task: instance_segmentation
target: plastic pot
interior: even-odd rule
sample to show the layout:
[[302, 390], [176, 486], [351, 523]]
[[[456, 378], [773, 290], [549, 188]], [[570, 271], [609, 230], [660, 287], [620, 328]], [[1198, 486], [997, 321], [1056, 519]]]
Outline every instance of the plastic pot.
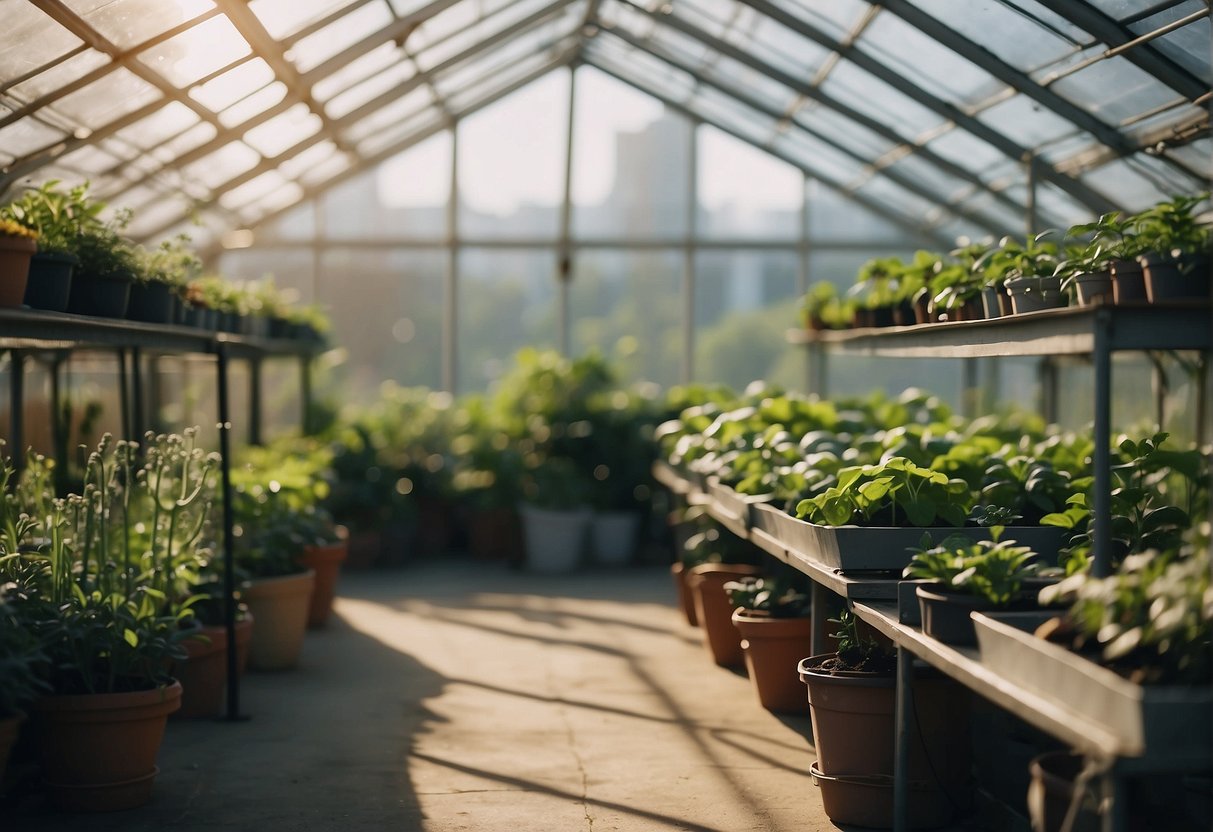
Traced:
[[1152, 303], [1176, 301], [1194, 301], [1207, 300], [1211, 298], [1210, 262], [1208, 256], [1196, 255], [1183, 255], [1176, 257], [1152, 253], [1139, 258], [1144, 275], [1147, 299]]
[[[881, 775], [825, 775], [814, 761], [809, 769], [813, 783], [820, 788], [823, 806], [826, 814], [834, 823], [870, 828], [890, 829], [894, 825], [893, 777]], [[909, 820], [910, 829], [927, 829], [942, 826], [951, 820], [952, 808], [944, 793], [921, 782], [910, 781]]]
[[1061, 282], [1060, 278], [1050, 276], [1040, 277], [1027, 277], [1021, 276], [1007, 279], [1005, 285], [1011, 301], [1014, 314], [1020, 314], [1065, 306], [1065, 297], [1060, 288]]
[[635, 551], [641, 517], [638, 513], [627, 511], [615, 511], [613, 512], [595, 512], [591, 520], [590, 529], [591, 552], [594, 563], [609, 566], [622, 566], [630, 562]]
[[941, 591], [921, 584], [916, 589], [921, 615], [923, 633], [944, 643], [959, 646], [975, 646], [977, 642], [975, 629], [970, 614], [973, 610], [986, 611], [996, 608], [985, 599], [969, 593]]
[[29, 276], [25, 291], [24, 303], [31, 308], [62, 313], [67, 309], [69, 301], [74, 269], [78, 261], [74, 255], [57, 253], [36, 253], [31, 260]]
[[742, 639], [741, 644], [748, 673], [761, 705], [768, 710], [784, 713], [805, 714], [808, 704], [798, 673], [798, 663], [811, 652], [811, 619], [807, 617], [789, 618], [773, 618], [768, 615], [738, 608], [734, 610], [731, 619]]
[[1113, 302], [1114, 291], [1113, 286], [1113, 281], [1110, 271], [1078, 274], [1075, 278], [1076, 294], [1078, 305], [1087, 306]]
[[732, 621], [733, 608], [723, 588], [724, 583], [745, 577], [763, 574], [758, 567], [742, 564], [707, 563], [692, 567], [688, 581], [694, 601], [697, 619], [704, 634], [704, 643], [715, 664], [724, 667], [741, 667], [745, 663], [741, 645], [741, 637]]
[[173, 715], [179, 718], [215, 717], [221, 713], [226, 692], [227, 670], [227, 645], [226, 628], [218, 626], [203, 626], [199, 633], [208, 640], [189, 638], [182, 643], [188, 657], [185, 661], [175, 662], [172, 673], [182, 684], [181, 708]]
[[127, 319], [135, 321], [162, 324], [169, 324], [173, 322], [174, 298], [172, 287], [160, 281], [146, 281], [132, 284], [127, 312]]
[[523, 525], [524, 543], [527, 569], [534, 572], [553, 574], [572, 572], [580, 565], [591, 514], [588, 509], [565, 511], [543, 509], [527, 505], [520, 508]]
[[125, 318], [128, 306], [132, 281], [129, 276], [95, 276], [86, 272], [76, 271], [73, 276], [68, 307], [70, 313], [118, 319]]
[[1113, 299], [1116, 304], [1120, 304], [1136, 302], [1144, 302], [1147, 298], [1143, 271], [1141, 266], [1138, 262], [1130, 260], [1113, 260], [1110, 265], [1110, 271], [1113, 282]]

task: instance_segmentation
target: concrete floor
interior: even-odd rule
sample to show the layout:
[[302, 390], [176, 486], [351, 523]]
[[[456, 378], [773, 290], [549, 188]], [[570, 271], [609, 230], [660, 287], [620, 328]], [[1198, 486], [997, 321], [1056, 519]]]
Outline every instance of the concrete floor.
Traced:
[[403, 571], [355, 573], [343, 576], [335, 619], [326, 630], [310, 633], [297, 671], [248, 675], [242, 691], [248, 722], [171, 722], [162, 750], [154, 801], [140, 810], [85, 818], [53, 814], [32, 797], [18, 803], [0, 826], [13, 832], [184, 830], [352, 830], [518, 832], [693, 830], [724, 832], [836, 829], [822, 813], [821, 799], [806, 773], [812, 758], [809, 717], [777, 717], [760, 708], [746, 678], [713, 665], [698, 636], [675, 611], [673, 586], [665, 569], [653, 567], [555, 577], [525, 575], [493, 565], [457, 561], [415, 566]]

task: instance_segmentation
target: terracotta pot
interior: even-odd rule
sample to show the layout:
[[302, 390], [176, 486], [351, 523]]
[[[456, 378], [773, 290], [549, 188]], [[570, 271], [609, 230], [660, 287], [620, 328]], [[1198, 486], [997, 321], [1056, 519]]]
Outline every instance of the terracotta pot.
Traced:
[[73, 272], [78, 260], [74, 255], [59, 253], [39, 252], [34, 255], [30, 263], [29, 278], [25, 289], [24, 303], [31, 308], [57, 312], [65, 311], [68, 305]]
[[34, 240], [23, 237], [0, 235], [0, 308], [19, 308], [23, 304], [29, 273], [31, 259], [38, 247]]
[[697, 619], [704, 633], [704, 643], [716, 664], [723, 667], [740, 667], [745, 663], [741, 645], [741, 637], [732, 621], [733, 608], [723, 588], [724, 583], [744, 577], [763, 574], [759, 568], [751, 565], [710, 563], [696, 566], [690, 570], [689, 584], [694, 600]]
[[3, 783], [6, 766], [12, 748], [16, 742], [20, 729], [21, 717], [15, 716], [0, 720], [0, 784]]
[[307, 625], [310, 602], [315, 573], [310, 570], [302, 573], [281, 577], [255, 579], [241, 595], [256, 619], [249, 650], [249, 667], [254, 670], [283, 670], [292, 668], [297, 664]]
[[807, 709], [807, 701], [798, 673], [798, 663], [810, 653], [811, 635], [811, 619], [807, 617], [797, 618], [775, 618], [739, 608], [732, 613], [732, 622], [743, 639], [741, 643], [747, 669], [761, 705], [768, 710], [785, 713], [804, 714]]
[[182, 685], [181, 705], [173, 717], [186, 718], [215, 717], [221, 713], [226, 690], [227, 674], [227, 645], [226, 628], [218, 626], [203, 626], [199, 633], [210, 641], [194, 638], [187, 639], [183, 645], [187, 654], [187, 660], [174, 663], [172, 672]]
[[689, 571], [682, 562], [677, 562], [671, 565], [671, 572], [676, 588], [679, 606], [688, 624], [693, 627], [699, 626], [694, 597], [689, 585]]
[[[1075, 796], [1075, 781], [1083, 766], [1084, 759], [1081, 755], [1067, 751], [1054, 751], [1035, 757], [1029, 764], [1031, 779], [1027, 795], [1027, 804], [1033, 832], [1060, 832], [1063, 828], [1066, 815]], [[1077, 810], [1075, 823], [1070, 829], [1074, 832], [1093, 832], [1100, 827], [1094, 790], [1098, 788], [1098, 783], [1089, 785], [1085, 795], [1080, 798], [1081, 804]]]
[[1113, 297], [1114, 303], [1119, 304], [1134, 302], [1143, 302], [1147, 299], [1143, 272], [1140, 264], [1135, 261], [1125, 260], [1113, 260], [1110, 265], [1110, 270], [1113, 282]]
[[153, 782], [158, 770], [155, 763], [168, 715], [179, 708], [182, 686], [174, 681], [170, 687], [138, 692], [50, 696], [38, 701], [32, 708], [38, 722], [38, 732], [43, 770], [51, 799], [61, 808], [71, 811], [113, 811], [142, 805], [150, 800]]
[[1176, 257], [1150, 253], [1139, 258], [1144, 276], [1147, 298], [1150, 303], [1205, 300], [1210, 298], [1213, 285], [1210, 280], [1210, 263], [1208, 257], [1196, 255], [1183, 255]]
[[[813, 783], [820, 788], [824, 812], [834, 823], [870, 828], [893, 828], [893, 777], [878, 775], [825, 775], [820, 770], [815, 761], [809, 769]], [[949, 822], [953, 811], [946, 794], [919, 781], [910, 781], [909, 829], [927, 829], [941, 826]]]
[[348, 557], [348, 544], [345, 539], [333, 544], [321, 546], [305, 545], [303, 553], [298, 560], [300, 565], [315, 571], [315, 579], [310, 601], [307, 621], [308, 627], [323, 627], [330, 615], [341, 565]]

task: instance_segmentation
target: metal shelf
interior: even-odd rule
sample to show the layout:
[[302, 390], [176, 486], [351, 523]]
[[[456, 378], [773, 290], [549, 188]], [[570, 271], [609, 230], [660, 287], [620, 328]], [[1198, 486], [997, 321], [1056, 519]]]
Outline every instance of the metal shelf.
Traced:
[[1013, 356], [1077, 355], [1095, 353], [1104, 337], [1108, 351], [1147, 350], [1213, 350], [1213, 309], [1208, 302], [1187, 303], [1115, 305], [1062, 308], [987, 320], [936, 323], [911, 326], [816, 332], [802, 329], [789, 330], [787, 338], [791, 343], [811, 346], [822, 345], [837, 353], [861, 356], [967, 358]]

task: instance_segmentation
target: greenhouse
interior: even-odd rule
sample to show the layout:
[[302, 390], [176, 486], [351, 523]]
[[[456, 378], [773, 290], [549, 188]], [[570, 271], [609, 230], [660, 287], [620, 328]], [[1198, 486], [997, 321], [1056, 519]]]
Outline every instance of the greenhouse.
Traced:
[[1203, 0], [0, 0], [0, 830], [686, 830], [1207, 830], [1213, 827], [1213, 416], [1209, 356], [1213, 348], [1213, 29]]

